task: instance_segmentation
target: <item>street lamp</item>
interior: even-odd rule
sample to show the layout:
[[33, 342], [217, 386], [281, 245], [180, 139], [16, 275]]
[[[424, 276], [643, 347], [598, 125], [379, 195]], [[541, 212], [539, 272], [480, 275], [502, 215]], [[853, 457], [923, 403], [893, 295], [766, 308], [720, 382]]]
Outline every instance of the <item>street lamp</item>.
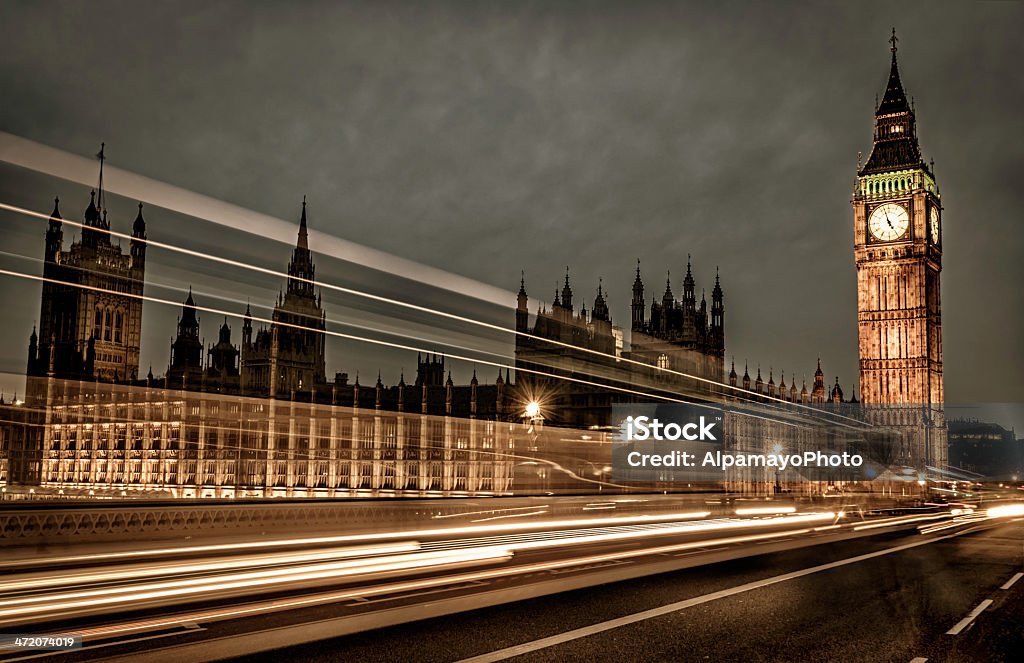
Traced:
[[537, 400], [532, 400], [526, 404], [523, 416], [528, 422], [528, 428], [527, 432], [531, 440], [530, 451], [537, 451], [537, 441], [544, 422], [540, 404]]

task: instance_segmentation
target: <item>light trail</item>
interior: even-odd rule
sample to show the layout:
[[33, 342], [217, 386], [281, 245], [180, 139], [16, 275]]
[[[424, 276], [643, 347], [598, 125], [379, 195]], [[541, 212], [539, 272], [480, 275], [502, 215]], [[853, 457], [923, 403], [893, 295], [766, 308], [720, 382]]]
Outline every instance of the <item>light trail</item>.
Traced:
[[491, 509], [450, 514], [441, 514], [430, 517], [435, 520], [470, 516], [477, 515], [486, 515], [498, 513], [508, 513], [518, 511], [527, 511], [535, 509], [547, 509], [551, 506], [547, 504], [543, 505], [518, 507], [512, 507], [500, 509]]
[[[224, 575], [114, 586], [19, 598], [6, 598], [0, 612], [0, 620], [10, 620], [43, 613], [54, 615], [96, 606], [127, 605], [174, 598], [179, 599], [197, 595], [222, 596], [226, 592], [300, 583], [315, 580], [360, 578], [385, 573], [424, 570], [468, 563], [490, 563], [510, 560], [515, 552], [553, 548], [568, 548], [666, 535], [717, 530], [784, 525], [803, 525], [824, 520], [835, 520], [835, 513], [814, 513], [748, 521], [724, 521], [704, 523], [686, 523], [648, 529], [633, 528], [625, 531], [590, 534], [568, 538], [543, 538], [519, 541], [491, 541], [485, 546], [462, 547], [456, 550], [431, 550], [402, 555], [330, 562], [276, 569], [249, 571]], [[689, 547], [711, 545], [706, 540], [680, 544]], [[734, 541], [741, 542], [751, 539], [738, 536]], [[810, 530], [802, 529], [795, 532], [805, 533]], [[787, 530], [791, 536], [795, 530]]]
[[543, 515], [549, 511], [546, 509], [537, 510], [520, 514], [511, 514], [481, 518], [470, 521], [476, 523], [498, 520], [523, 517], [539, 515]]
[[407, 593], [451, 585], [487, 581], [511, 576], [538, 573], [653, 555], [674, 553], [704, 547], [733, 545], [808, 534], [810, 530], [803, 528], [793, 530], [682, 543], [608, 553], [469, 572], [447, 576], [397, 582], [374, 586], [348, 589], [295, 598], [291, 597], [267, 600], [243, 606], [227, 606], [190, 612], [172, 616], [148, 619], [76, 631], [86, 638], [98, 639], [175, 627], [185, 624], [204, 623], [264, 614], [376, 596]]
[[[84, 561], [119, 560], [148, 556], [156, 556], [268, 548], [401, 539], [418, 539], [430, 537], [453, 536], [519, 531], [532, 529], [586, 527], [639, 523], [647, 523], [706, 518], [711, 512], [701, 511], [697, 512], [680, 512], [667, 514], [570, 519], [426, 529], [331, 536], [286, 539], [262, 541], [129, 551], [89, 555], [54, 557], [48, 558], [41, 562], [48, 565], [72, 563]], [[0, 567], [24, 565], [24, 561], [12, 562], [0, 562]]]
[[[224, 264], [242, 269], [247, 269], [281, 278], [291, 279], [351, 295], [366, 298], [383, 303], [482, 327], [507, 334], [513, 334], [620, 363], [635, 365], [646, 370], [653, 369], [660, 373], [669, 374], [713, 386], [717, 389], [736, 392], [736, 396], [746, 402], [754, 402], [746, 391], [736, 386], [671, 369], [560, 341], [536, 336], [528, 332], [519, 332], [511, 328], [459, 315], [329, 283], [319, 283], [311, 279], [292, 276], [284, 272], [152, 240], [140, 239], [148, 245]], [[759, 393], [757, 402], [782, 403], [805, 411], [812, 419], [830, 421], [822, 417], [823, 412], [819, 408]], [[0, 208], [49, 221], [49, 215], [0, 202]], [[131, 235], [108, 229], [92, 229], [99, 232], [131, 241]], [[835, 413], [826, 413], [836, 418], [856, 423], [860, 427], [866, 427], [867, 423]], [[62, 222], [81, 228], [86, 227], [82, 222], [62, 218]], [[241, 317], [235, 312], [217, 312], [232, 317]], [[833, 421], [835, 425], [849, 426]]]
[[[426, 343], [432, 343], [439, 347], [450, 348], [512, 360], [512, 356], [505, 352], [498, 352], [479, 347], [470, 347], [458, 344], [448, 340], [440, 340], [412, 334], [405, 329], [396, 327], [389, 329], [354, 323], [348, 319], [342, 320], [327, 317], [326, 322], [332, 325], [349, 328]], [[43, 260], [19, 254], [0, 250], [0, 255], [12, 258], [43, 264]], [[147, 282], [147, 286], [151, 286], [176, 293], [181, 291], [179, 287], [165, 283], [153, 282]], [[249, 302], [217, 295], [204, 295], [225, 302], [248, 306]], [[230, 317], [244, 320], [244, 316], [235, 312], [224, 314]], [[95, 273], [80, 267], [75, 267], [78, 271], [88, 274]], [[62, 284], [74, 286], [77, 284], [61, 281]], [[447, 356], [447, 352], [439, 350], [434, 350]], [[267, 307], [253, 306], [258, 309]], [[5, 206], [0, 202], [0, 208]], [[196, 289], [195, 294], [201, 294]], [[176, 305], [181, 306], [180, 302]]]
[[399, 572], [436, 570], [440, 567], [456, 567], [468, 564], [494, 563], [511, 559], [511, 552], [494, 549], [475, 549], [460, 552], [442, 551], [299, 567], [235, 574], [211, 578], [199, 578], [93, 590], [19, 599], [6, 599], [0, 610], [0, 621], [43, 613], [58, 615], [68, 611], [117, 604], [124, 605], [162, 599], [178, 599], [199, 594], [213, 594], [235, 590], [248, 590], [275, 585], [286, 585], [302, 582], [367, 576]]
[[[291, 223], [108, 165], [104, 165], [104, 188], [108, 191], [238, 231], [292, 245], [295, 237], [295, 227]], [[486, 284], [311, 229], [309, 235], [328, 255], [386, 273], [401, 274], [406, 278], [479, 300], [503, 306], [514, 297], [513, 293]], [[0, 159], [14, 165], [88, 186], [95, 186], [96, 161], [0, 131]]]
[[[679, 403], [699, 404], [665, 395], [648, 393], [632, 389], [594, 382], [569, 376], [560, 376], [531, 369], [512, 366], [505, 363], [453, 354], [446, 354], [449, 358], [501, 368], [505, 368], [549, 378], [620, 392], [651, 399]], [[249, 316], [251, 320], [258, 322], [328, 335], [349, 340], [413, 352], [430, 353], [431, 349], [364, 337], [331, 330], [322, 330], [302, 325], [256, 316]], [[0, 274], [40, 282], [49, 282], [107, 294], [131, 298], [179, 307], [181, 303], [146, 295], [139, 295], [83, 284], [70, 284], [61, 280], [48, 278], [40, 275], [26, 274], [5, 269], [0, 269]], [[235, 313], [206, 306], [194, 305], [195, 310], [220, 315], [236, 316]]]
[[938, 531], [971, 524], [988, 519], [985, 513], [973, 513], [962, 515], [956, 515], [949, 521], [917, 526], [920, 534], [929, 534]]
[[949, 512], [937, 514], [916, 515], [892, 518], [861, 525], [853, 526], [855, 531], [874, 529], [884, 527], [900, 525], [916, 522], [950, 518]]
[[637, 531], [619, 532], [553, 540], [542, 540], [503, 544], [504, 548], [514, 552], [547, 548], [586, 545], [595, 543], [673, 534], [714, 531], [732, 529], [758, 528], [790, 524], [799, 524], [835, 520], [837, 514], [830, 512], [823, 513], [804, 514], [767, 519], [697, 523], [686, 523], [675, 526]]
[[420, 549], [419, 542], [397, 542], [366, 546], [355, 546], [310, 552], [226, 557], [204, 562], [156, 564], [101, 572], [79, 572], [50, 574], [40, 573], [22, 577], [16, 581], [0, 582], [0, 593], [68, 586], [113, 581], [123, 581], [160, 575], [176, 575], [214, 572], [229, 569], [250, 568], [355, 557], [414, 552]]
[[988, 508], [986, 512], [989, 518], [998, 518], [1007, 517], [1024, 516], [1024, 503], [1018, 504], [1010, 504], [997, 506]]
[[792, 506], [779, 506], [777, 507], [763, 507], [739, 508], [735, 509], [735, 515], [770, 515], [788, 513], [795, 513], [796, 508]]

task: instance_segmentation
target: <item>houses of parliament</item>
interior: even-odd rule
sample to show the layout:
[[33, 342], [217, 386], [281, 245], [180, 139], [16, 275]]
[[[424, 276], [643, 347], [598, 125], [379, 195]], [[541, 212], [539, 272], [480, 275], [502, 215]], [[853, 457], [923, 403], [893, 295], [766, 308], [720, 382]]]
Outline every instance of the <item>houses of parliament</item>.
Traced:
[[[227, 319], [219, 325], [215, 343], [203, 345], [199, 303], [190, 289], [183, 303], [163, 376], [139, 375], [148, 227], [140, 202], [126, 253], [111, 241], [102, 183], [102, 149], [99, 184], [84, 212], [80, 239], [66, 248], [59, 200], [45, 230], [41, 316], [29, 339], [25, 412], [7, 406], [9, 423], [22, 417], [31, 426], [4, 425], [0, 481], [72, 490], [136, 490], [195, 497], [397, 494], [505, 494], [541, 474], [524, 479], [523, 449], [538, 449], [537, 415], [550, 426], [600, 432], [611, 429], [613, 405], [681, 395], [697, 400], [821, 406], [845, 402], [838, 378], [828, 387], [819, 361], [811, 388], [797, 389], [796, 374], [751, 378], [747, 367], [741, 379], [733, 363], [726, 374], [725, 294], [719, 274], [699, 298], [690, 258], [678, 299], [669, 277], [661, 294], [650, 297], [638, 263], [631, 289], [629, 339], [612, 321], [603, 283], [598, 284], [591, 309], [577, 305], [568, 270], [551, 304], [531, 310], [524, 276], [515, 302], [515, 369], [498, 370], [495, 378], [455, 386], [443, 356], [419, 356], [413, 381], [364, 385], [341, 372], [327, 377], [325, 312], [317, 290], [305, 199], [299, 214], [297, 237], [269, 326], [254, 327], [249, 307], [242, 314], [239, 344]], [[900, 83], [894, 35], [889, 83], [876, 111], [873, 151], [858, 173], [853, 199], [860, 341], [860, 402], [908, 406], [875, 423], [916, 427], [899, 457], [941, 467], [945, 463], [938, 275], [941, 268], [941, 205], [932, 167], [923, 162], [916, 135], [915, 114]], [[748, 448], [787, 442], [785, 426], [740, 422], [731, 428], [734, 444]], [[580, 469], [608, 462], [592, 445], [552, 450], [576, 460]], [[735, 480], [755, 493], [771, 484], [772, 478], [751, 476]], [[541, 408], [526, 421], [523, 413], [530, 402]]]

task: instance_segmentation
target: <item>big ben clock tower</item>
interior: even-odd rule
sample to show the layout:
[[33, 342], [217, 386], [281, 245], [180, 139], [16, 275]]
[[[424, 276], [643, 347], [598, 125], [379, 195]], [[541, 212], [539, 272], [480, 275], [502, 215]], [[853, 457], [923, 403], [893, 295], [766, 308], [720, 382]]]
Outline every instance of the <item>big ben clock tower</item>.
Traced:
[[856, 261], [858, 284], [859, 370], [861, 401], [867, 406], [887, 406], [874, 411], [885, 412], [884, 421], [909, 427], [902, 456], [920, 466], [944, 468], [947, 459], [945, 425], [942, 413], [943, 391], [940, 286], [942, 250], [942, 205], [932, 167], [923, 161], [916, 133], [915, 109], [907, 100], [897, 66], [897, 39], [893, 30], [891, 69], [885, 93], [875, 112], [873, 147], [869, 158], [859, 170], [853, 198]]

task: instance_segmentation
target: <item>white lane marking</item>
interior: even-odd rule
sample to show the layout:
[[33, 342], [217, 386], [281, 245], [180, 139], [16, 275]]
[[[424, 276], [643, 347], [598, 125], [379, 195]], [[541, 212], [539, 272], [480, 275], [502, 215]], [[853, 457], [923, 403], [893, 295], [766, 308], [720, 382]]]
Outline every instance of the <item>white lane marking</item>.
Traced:
[[916, 657], [909, 662], [912, 663], [926, 663], [928, 659], [924, 657]]
[[1024, 573], [1018, 572], [1013, 576], [1004, 584], [999, 588], [1005, 591], [1009, 589], [1019, 580], [1024, 577]]
[[963, 535], [966, 531], [923, 540], [873, 552], [752, 582], [633, 614], [565, 632], [552, 636], [490, 652], [458, 661], [457, 663], [491, 663], [547, 648], [623, 626], [643, 621], [744, 592], [870, 559], [914, 548]]
[[973, 622], [975, 618], [989, 606], [994, 602], [990, 599], [987, 599], [982, 602], [963, 619], [948, 631], [945, 633], [948, 635], [957, 635]]

